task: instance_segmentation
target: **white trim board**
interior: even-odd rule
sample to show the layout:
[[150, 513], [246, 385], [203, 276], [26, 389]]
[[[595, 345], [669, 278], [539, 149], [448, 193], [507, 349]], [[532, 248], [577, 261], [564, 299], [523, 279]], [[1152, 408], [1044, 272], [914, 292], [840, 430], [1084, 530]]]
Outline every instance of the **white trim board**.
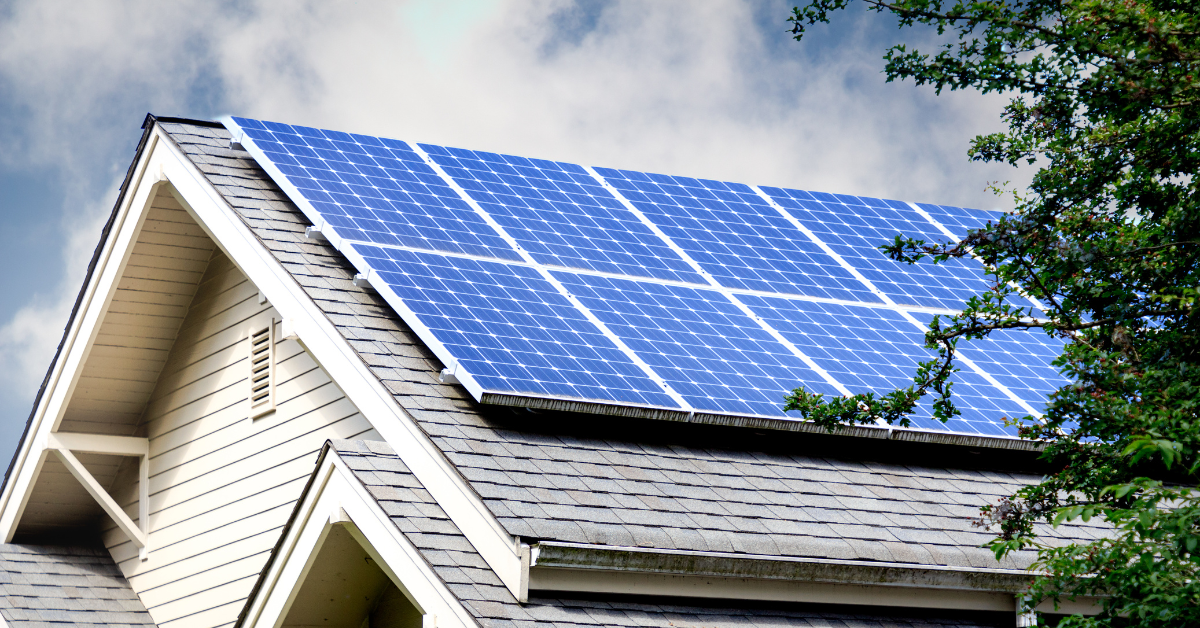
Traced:
[[256, 596], [247, 601], [246, 613], [239, 628], [276, 628], [282, 624], [315, 558], [322, 541], [334, 525], [343, 525], [425, 617], [424, 626], [436, 625], [440, 628], [478, 628], [476, 622], [416, 549], [404, 536], [348, 468], [335, 451], [327, 449], [308, 491], [297, 506], [296, 514], [275, 553], [274, 560], [263, 574]]
[[89, 284], [84, 287], [77, 315], [71, 328], [66, 332], [60, 357], [52, 367], [41, 402], [35, 411], [24, 440], [15, 455], [13, 467], [0, 498], [0, 532], [5, 542], [11, 542], [19, 520], [48, 453], [44, 446], [50, 433], [57, 430], [112, 297], [115, 293], [143, 221], [164, 177], [160, 166], [151, 162], [161, 137], [151, 133], [130, 178], [129, 186], [133, 193], [125, 195], [123, 204], [117, 208], [112, 228], [100, 254]]
[[509, 535], [411, 416], [405, 411], [293, 277], [261, 243], [203, 174], [160, 128], [155, 130], [164, 137], [165, 154], [170, 156], [165, 170], [181, 203], [284, 318], [291, 320], [291, 329], [310, 353], [437, 500], [508, 587], [515, 592], [519, 589], [520, 561], [516, 539]]

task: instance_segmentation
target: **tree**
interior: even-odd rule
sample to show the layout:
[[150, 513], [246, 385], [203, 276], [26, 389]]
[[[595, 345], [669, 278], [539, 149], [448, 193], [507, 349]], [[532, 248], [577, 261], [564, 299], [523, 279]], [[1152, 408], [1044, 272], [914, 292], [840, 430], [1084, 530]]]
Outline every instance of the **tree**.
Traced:
[[[934, 320], [925, 338], [938, 357], [920, 365], [911, 387], [878, 397], [869, 394], [827, 399], [799, 388], [787, 399], [787, 407], [832, 430], [843, 424], [886, 422], [904, 425], [923, 395], [933, 395], [935, 416], [944, 420], [956, 414], [950, 384], [957, 345], [994, 334], [1045, 333], [1065, 341], [1057, 365], [1070, 382], [1051, 395], [1043, 416], [1011, 419], [1022, 437], [1043, 442], [1043, 457], [1055, 471], [997, 504], [985, 506], [980, 520], [999, 532], [990, 546], [999, 557], [1023, 547], [1039, 551], [1030, 604], [1088, 594], [1104, 597], [1101, 616], [1067, 618], [1068, 626], [1200, 626], [1200, 415], [1200, 318], [1197, 307], [1200, 278], [1200, 13], [1194, 0], [863, 0], [870, 10], [895, 17], [901, 28], [933, 28], [941, 40], [931, 55], [896, 44], [884, 54], [886, 80], [908, 79], [937, 89], [1010, 93], [1003, 117], [1007, 131], [974, 138], [968, 154], [972, 160], [1036, 165], [1030, 188], [1014, 192], [1016, 211], [954, 242], [938, 243], [900, 237], [881, 248], [897, 261], [929, 263], [974, 254], [997, 279], [993, 289], [968, 301], [961, 314]], [[1057, 547], [1037, 538], [1034, 523], [1059, 524], [1096, 517], [1112, 526], [1112, 535], [1098, 541]], [[848, 5], [849, 0], [812, 0], [789, 17], [795, 39]], [[1044, 308], [1018, 307], [1008, 298], [1018, 291], [1036, 299]]]

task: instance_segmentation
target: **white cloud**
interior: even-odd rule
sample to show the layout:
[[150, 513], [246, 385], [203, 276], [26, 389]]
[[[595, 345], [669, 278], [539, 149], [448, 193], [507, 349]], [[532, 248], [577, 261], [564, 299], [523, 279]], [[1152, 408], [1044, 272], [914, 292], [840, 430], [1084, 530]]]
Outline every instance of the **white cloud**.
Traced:
[[[1001, 170], [966, 164], [966, 139], [981, 127], [992, 127], [1002, 99], [963, 94], [935, 98], [931, 91], [884, 83], [880, 74], [882, 46], [866, 38], [878, 30], [846, 29], [853, 41], [841, 42], [846, 54], [818, 64], [800, 43], [781, 48], [770, 38], [783, 37], [785, 5], [778, 5], [777, 31], [766, 32], [754, 21], [754, 3], [615, 2], [602, 11], [591, 28], [565, 37], [547, 26], [571, 22], [562, 16], [571, 3], [548, 2], [480, 8], [477, 1], [435, 13], [426, 1], [401, 7], [331, 3], [315, 4], [308, 16], [269, 3], [261, 6], [252, 19], [225, 30], [216, 45], [233, 106], [245, 114], [425, 141], [623, 167], [949, 203], [996, 204], [982, 192], [985, 179], [1000, 177]], [[846, 14], [850, 22], [874, 24]]]
[[82, 213], [89, 219], [63, 227], [65, 246], [61, 252], [67, 273], [56, 290], [47, 295], [37, 295], [0, 327], [0, 358], [3, 369], [0, 381], [6, 395], [32, 396], [40, 386], [55, 350], [63, 335], [63, 330], [83, 280], [107, 214], [98, 206]]

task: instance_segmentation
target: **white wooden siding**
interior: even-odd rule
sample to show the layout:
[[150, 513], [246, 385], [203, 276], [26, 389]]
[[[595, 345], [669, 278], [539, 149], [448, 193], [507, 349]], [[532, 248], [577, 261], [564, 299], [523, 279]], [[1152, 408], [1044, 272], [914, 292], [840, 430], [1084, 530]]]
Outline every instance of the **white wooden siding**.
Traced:
[[[277, 341], [277, 411], [255, 420], [249, 420], [249, 331], [281, 317], [267, 304], [259, 305], [257, 288], [219, 251], [209, 264], [151, 394], [138, 433], [150, 437], [150, 559], [139, 561], [136, 548], [108, 521], [102, 538], [159, 626], [208, 627], [232, 625], [313, 468], [319, 448], [329, 438], [379, 438], [370, 425], [298, 343], [289, 340]], [[131, 516], [136, 516], [136, 479], [122, 473], [113, 494]]]

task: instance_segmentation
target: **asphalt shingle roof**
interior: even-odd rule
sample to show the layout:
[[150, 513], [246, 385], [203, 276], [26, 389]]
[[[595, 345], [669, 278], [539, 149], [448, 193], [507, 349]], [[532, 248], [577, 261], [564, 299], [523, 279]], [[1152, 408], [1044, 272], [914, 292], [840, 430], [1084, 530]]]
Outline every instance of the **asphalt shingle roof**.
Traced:
[[36, 545], [0, 544], [0, 615], [9, 626], [113, 626], [142, 627], [155, 625], [141, 602], [105, 548]]
[[[477, 491], [510, 534], [533, 539], [660, 548], [975, 567], [997, 567], [991, 552], [978, 546], [991, 536], [971, 524], [980, 506], [1035, 480], [1034, 476], [939, 467], [935, 464], [872, 463], [710, 443], [690, 446], [650, 443], [635, 433], [587, 437], [524, 428], [475, 403], [461, 387], [438, 383], [441, 365], [376, 292], [353, 286], [354, 269], [330, 244], [304, 238], [306, 219], [245, 151], [231, 149], [227, 130], [166, 122], [162, 126], [205, 175], [272, 254], [287, 269], [375, 374]], [[1090, 539], [1102, 530], [1096, 527], [1074, 526], [1040, 531], [1048, 538]], [[1025, 567], [1032, 554], [1011, 555], [1001, 567]]]
[[650, 603], [623, 599], [604, 600], [533, 596], [525, 605], [518, 602], [387, 443], [366, 441], [331, 441], [331, 445], [392, 520], [483, 628], [517, 628], [591, 626], [697, 628], [784, 628], [967, 628], [999, 625], [965, 614], [900, 613], [893, 611], [832, 612], [809, 606], [722, 602], [712, 605], [665, 602]]

